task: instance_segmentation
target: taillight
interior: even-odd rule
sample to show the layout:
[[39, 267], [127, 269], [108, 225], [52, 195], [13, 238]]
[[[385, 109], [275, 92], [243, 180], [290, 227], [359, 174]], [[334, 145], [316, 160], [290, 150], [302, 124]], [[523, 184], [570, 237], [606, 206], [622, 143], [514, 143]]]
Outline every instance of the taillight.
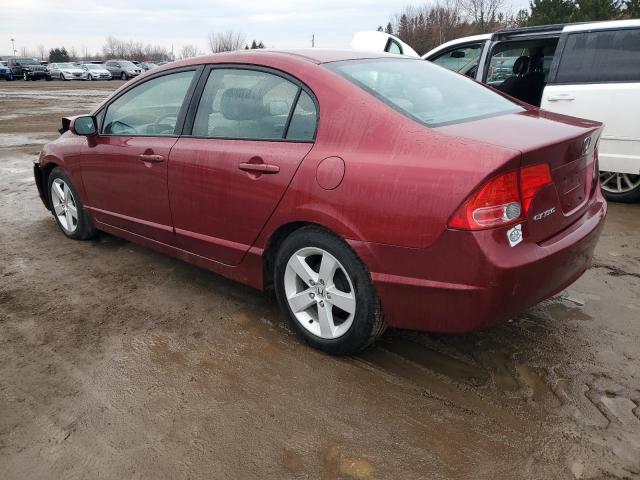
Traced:
[[548, 164], [539, 164], [521, 169], [520, 174], [520, 186], [522, 195], [522, 199], [525, 215], [528, 211], [535, 194], [543, 187], [553, 182], [552, 181]]
[[521, 214], [520, 198], [518, 188], [518, 180], [516, 172], [509, 172], [489, 180], [474, 194], [465, 202], [451, 219], [448, 226], [452, 228], [471, 230], [493, 227], [510, 223], [518, 219]]
[[481, 188], [467, 199], [449, 221], [448, 227], [456, 229], [476, 230], [508, 225], [521, 220], [524, 212], [526, 214], [536, 193], [544, 186], [552, 183], [549, 167], [546, 163], [523, 168], [518, 172], [508, 172], [488, 180]]

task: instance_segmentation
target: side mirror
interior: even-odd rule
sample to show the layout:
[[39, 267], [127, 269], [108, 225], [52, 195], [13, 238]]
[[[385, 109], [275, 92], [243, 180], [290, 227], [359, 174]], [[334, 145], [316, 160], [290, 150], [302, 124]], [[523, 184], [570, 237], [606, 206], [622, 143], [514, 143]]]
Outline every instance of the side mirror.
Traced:
[[73, 130], [77, 135], [86, 136], [91, 136], [97, 134], [97, 128], [95, 118], [91, 116], [80, 116], [75, 119], [73, 123]]

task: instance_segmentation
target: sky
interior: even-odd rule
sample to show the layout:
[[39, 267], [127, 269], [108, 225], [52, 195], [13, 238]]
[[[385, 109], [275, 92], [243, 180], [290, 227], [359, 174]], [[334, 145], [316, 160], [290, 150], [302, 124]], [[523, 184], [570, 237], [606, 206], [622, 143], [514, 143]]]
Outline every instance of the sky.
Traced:
[[[254, 39], [264, 42], [267, 47], [284, 48], [310, 47], [313, 33], [316, 47], [348, 47], [352, 34], [357, 31], [374, 29], [379, 25], [385, 25], [389, 18], [408, 4], [423, 4], [406, 0], [272, 0], [261, 2], [238, 0], [110, 0], [102, 2], [87, 0], [0, 0], [0, 55], [12, 53], [11, 38], [15, 38], [15, 47], [19, 54], [24, 47], [35, 53], [39, 44], [48, 50], [56, 46], [75, 47], [78, 53], [99, 53], [106, 37], [111, 35], [121, 39], [161, 45], [179, 54], [181, 45], [195, 44], [203, 53], [207, 53], [207, 37], [209, 33], [233, 30], [242, 32], [249, 43]], [[508, 0], [514, 10], [527, 4], [527, 0]]]

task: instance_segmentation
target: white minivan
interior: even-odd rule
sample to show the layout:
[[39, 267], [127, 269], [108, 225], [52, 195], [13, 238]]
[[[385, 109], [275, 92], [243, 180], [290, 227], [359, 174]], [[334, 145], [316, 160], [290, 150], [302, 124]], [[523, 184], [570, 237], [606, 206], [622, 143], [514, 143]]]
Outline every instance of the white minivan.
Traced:
[[[550, 111], [604, 122], [605, 128], [599, 143], [599, 158], [601, 185], [608, 200], [627, 202], [640, 201], [640, 20], [616, 21], [531, 27], [503, 30], [495, 33], [462, 38], [445, 43], [425, 54], [422, 58], [476, 79], [521, 100]], [[393, 52], [400, 39], [378, 31], [375, 44], [366, 45], [364, 34], [360, 32], [354, 36], [353, 47], [360, 49], [381, 50], [380, 45], [385, 45], [384, 50]], [[386, 44], [381, 38], [385, 35], [389, 38]]]

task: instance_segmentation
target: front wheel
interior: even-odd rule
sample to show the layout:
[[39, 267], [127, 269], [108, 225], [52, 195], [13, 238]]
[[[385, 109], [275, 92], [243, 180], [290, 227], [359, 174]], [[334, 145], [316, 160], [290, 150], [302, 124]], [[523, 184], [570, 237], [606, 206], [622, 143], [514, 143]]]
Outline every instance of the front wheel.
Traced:
[[27, 73], [25, 72], [23, 72], [23, 79], [24, 81], [28, 81], [29, 79], [29, 77]]
[[68, 237], [73, 239], [82, 240], [95, 236], [96, 231], [87, 212], [84, 208], [81, 201], [68, 176], [60, 167], [55, 167], [49, 175], [48, 182], [49, 202], [56, 222], [63, 233]]
[[277, 298], [281, 308], [286, 314], [293, 329], [310, 345], [327, 353], [338, 355], [357, 353], [371, 344], [383, 333], [385, 326], [379, 303], [371, 278], [364, 265], [353, 251], [342, 239], [319, 227], [311, 226], [299, 229], [285, 239], [276, 256], [274, 272], [274, 282]]
[[600, 171], [600, 177], [601, 187], [604, 195], [607, 200], [615, 202], [632, 203], [640, 201], [640, 175], [629, 174], [618, 172]]
[[94, 79], [92, 75], [90, 73], [88, 76], [88, 80], [91, 81], [95, 80]]
[[122, 72], [121, 76], [121, 80], [125, 81], [127, 80], [127, 76], [125, 72]]

